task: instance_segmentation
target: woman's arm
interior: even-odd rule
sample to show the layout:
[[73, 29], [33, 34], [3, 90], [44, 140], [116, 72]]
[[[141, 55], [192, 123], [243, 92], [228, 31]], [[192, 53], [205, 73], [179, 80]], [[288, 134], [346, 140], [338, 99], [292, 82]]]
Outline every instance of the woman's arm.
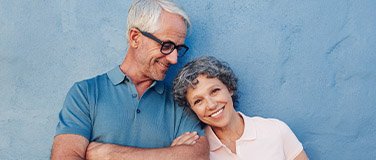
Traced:
[[309, 159], [306, 154], [304, 150], [303, 150], [297, 155], [298, 156], [293, 159], [295, 160], [309, 160]]

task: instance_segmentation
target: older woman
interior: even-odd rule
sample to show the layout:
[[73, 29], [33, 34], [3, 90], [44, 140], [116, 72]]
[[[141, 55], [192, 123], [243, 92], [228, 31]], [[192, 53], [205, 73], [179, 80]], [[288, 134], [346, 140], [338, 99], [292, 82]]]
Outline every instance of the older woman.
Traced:
[[[227, 63], [219, 61], [213, 57], [202, 57], [187, 63], [180, 71], [173, 81], [174, 95], [174, 99], [182, 106], [187, 107], [193, 110], [201, 121], [207, 124], [205, 131], [209, 141], [210, 147], [210, 159], [218, 160], [219, 159], [258, 159], [266, 160], [293, 159], [300, 160], [308, 158], [303, 149], [302, 145], [288, 126], [282, 121], [275, 119], [269, 119], [258, 117], [249, 117], [240, 112], [236, 112], [233, 104], [238, 102], [237, 89], [237, 78]], [[191, 137], [182, 135], [179, 138], [192, 144], [188, 139]]]

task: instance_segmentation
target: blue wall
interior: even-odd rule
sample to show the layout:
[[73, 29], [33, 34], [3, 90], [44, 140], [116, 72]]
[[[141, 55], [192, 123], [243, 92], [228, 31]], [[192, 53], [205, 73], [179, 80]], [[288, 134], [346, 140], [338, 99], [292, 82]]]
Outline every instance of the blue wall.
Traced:
[[[170, 82], [179, 67], [188, 61], [201, 55], [212, 55], [228, 62], [240, 78], [239, 89], [241, 93], [239, 110], [251, 116], [273, 117], [283, 120], [290, 126], [302, 143], [310, 159], [374, 159], [376, 155], [376, 122], [375, 118], [376, 108], [376, 1], [368, 0], [357, 1], [353, 0], [320, 0], [304, 1], [282, 0], [230, 0], [194, 1], [178, 0], [190, 15], [193, 24], [192, 33], [185, 41], [191, 49], [175, 68], [170, 71], [166, 81]], [[74, 82], [106, 72], [116, 65], [120, 64], [125, 56], [126, 46], [125, 36], [126, 16], [131, 2], [122, 0], [103, 1], [95, 0], [53, 0], [49, 1], [35, 0], [12, 1], [0, 0], [0, 147], [0, 159], [48, 159], [53, 139], [59, 111], [66, 93]]]

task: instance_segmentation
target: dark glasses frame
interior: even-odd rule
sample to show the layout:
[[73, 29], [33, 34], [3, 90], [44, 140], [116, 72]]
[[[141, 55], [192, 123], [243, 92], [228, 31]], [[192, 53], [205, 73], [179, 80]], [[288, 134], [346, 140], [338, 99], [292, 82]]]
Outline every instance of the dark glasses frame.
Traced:
[[[162, 45], [160, 51], [162, 54], [167, 55], [168, 55], [173, 52], [174, 49], [177, 49], [178, 57], [181, 57], [185, 55], [185, 54], [189, 49], [186, 45], [182, 44], [183, 45], [177, 45], [174, 43], [170, 41], [166, 42], [164, 42], [154, 36], [150, 33], [146, 32], [143, 31], [138, 28], [135, 28], [141, 32], [141, 34], [153, 40]], [[163, 49], [166, 48], [170, 50], [168, 51], [164, 51], [167, 49]]]

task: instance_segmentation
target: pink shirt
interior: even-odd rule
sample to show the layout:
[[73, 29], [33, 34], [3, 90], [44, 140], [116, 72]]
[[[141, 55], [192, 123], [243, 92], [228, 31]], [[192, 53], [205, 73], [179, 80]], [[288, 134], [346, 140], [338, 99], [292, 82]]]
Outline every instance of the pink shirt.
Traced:
[[212, 130], [210, 126], [205, 127], [205, 132], [208, 138], [210, 146], [210, 160], [248, 160], [252, 159], [257, 160], [287, 160], [294, 159], [303, 149], [302, 145], [288, 126], [283, 122], [279, 120], [275, 119], [267, 119], [259, 117], [250, 117], [246, 116], [240, 112], [237, 112], [242, 116], [244, 120], [245, 126], [243, 134], [236, 142], [236, 154], [233, 154], [230, 149], [223, 145]]

